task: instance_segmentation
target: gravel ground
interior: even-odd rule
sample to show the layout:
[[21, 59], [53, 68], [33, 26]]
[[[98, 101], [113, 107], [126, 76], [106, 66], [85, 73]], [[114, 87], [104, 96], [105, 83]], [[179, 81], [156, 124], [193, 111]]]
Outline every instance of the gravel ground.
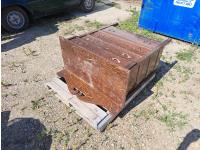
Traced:
[[[153, 82], [117, 117], [115, 121], [110, 124], [102, 134], [94, 130], [82, 119], [73, 111], [66, 106], [56, 97], [54, 93], [46, 88], [44, 84], [53, 78], [63, 65], [58, 37], [61, 35], [67, 37], [82, 34], [100, 27], [107, 24], [128, 19], [131, 15], [130, 10], [130, 2], [118, 0], [113, 4], [98, 3], [95, 11], [90, 14], [83, 14], [79, 11], [75, 11], [69, 14], [62, 14], [41, 19], [32, 24], [32, 26], [24, 32], [12, 35], [4, 34], [2, 38], [2, 79], [1, 83], [2, 91], [2, 148], [11, 150], [15, 149], [53, 149], [82, 149], [117, 150], [123, 149], [128, 150], [132, 149], [141, 150], [153, 149], [180, 150], [200, 150], [200, 53], [200, 48], [190, 44], [175, 40], [165, 47], [159, 69]], [[138, 10], [141, 1], [137, 1], [134, 6]]]

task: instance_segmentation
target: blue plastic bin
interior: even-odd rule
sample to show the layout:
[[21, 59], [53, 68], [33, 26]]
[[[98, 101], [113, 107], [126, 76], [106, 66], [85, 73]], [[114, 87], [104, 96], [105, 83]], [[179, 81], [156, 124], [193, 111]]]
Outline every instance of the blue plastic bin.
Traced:
[[155, 32], [172, 37], [186, 41], [200, 45], [200, 0], [143, 0], [142, 8], [139, 21], [139, 27]]

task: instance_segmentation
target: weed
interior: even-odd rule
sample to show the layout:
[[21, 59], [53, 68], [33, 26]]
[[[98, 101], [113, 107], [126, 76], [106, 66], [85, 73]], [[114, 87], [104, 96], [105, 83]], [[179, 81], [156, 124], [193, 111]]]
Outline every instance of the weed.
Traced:
[[192, 50], [183, 50], [183, 51], [176, 53], [176, 58], [182, 61], [187, 61], [188, 62], [192, 61], [192, 59], [194, 55], [194, 51]]
[[35, 50], [33, 50], [30, 48], [23, 48], [23, 50], [26, 56], [38, 56], [40, 53]]
[[120, 145], [119, 150], [124, 150], [125, 149], [124, 146]]
[[143, 110], [138, 113], [136, 113], [133, 115], [137, 118], [144, 117], [146, 121], [150, 119], [152, 116], [156, 116], [156, 113], [159, 111], [157, 110]]
[[159, 91], [162, 87], [163, 89], [164, 83], [163, 84], [164, 80], [162, 79], [158, 81], [156, 85], [156, 91], [155, 91], [153, 96], [152, 97], [153, 99], [157, 99], [158, 97], [163, 95], [164, 94], [160, 91]]
[[2, 86], [7, 87], [14, 85], [13, 84], [6, 81], [3, 81], [2, 79], [1, 84]]
[[119, 26], [118, 27], [123, 30], [129, 31], [130, 32], [134, 32], [138, 34], [140, 34], [146, 37], [161, 41], [162, 39], [160, 35], [158, 35], [146, 30], [138, 28], [138, 24], [139, 16], [140, 16], [139, 12], [133, 10], [132, 13], [132, 14], [131, 18], [127, 20], [120, 23], [119, 22]]
[[111, 123], [109, 124], [108, 124], [107, 128], [108, 130], [116, 126], [117, 126], [117, 124]]
[[28, 81], [28, 79], [24, 79], [23, 81], [27, 83]]
[[180, 82], [183, 82], [189, 79], [191, 74], [194, 72], [191, 70], [191, 68], [184, 67], [179, 65], [175, 65], [175, 67], [174, 68], [178, 71], [176, 72], [180, 73], [183, 78], [182, 79]]
[[[76, 110], [74, 109], [69, 109], [68, 114], [74, 113]], [[68, 110], [68, 107], [67, 108]]]
[[102, 27], [103, 25], [103, 24], [97, 21], [96, 20], [92, 22], [93, 21], [86, 20], [85, 22], [87, 27], [92, 28], [98, 29]]
[[174, 131], [176, 127], [181, 128], [183, 128], [187, 123], [187, 115], [182, 113], [183, 112], [177, 113], [172, 111], [171, 113], [171, 111], [167, 111], [165, 114], [157, 118], [162, 122], [165, 123], [167, 127], [169, 127], [171, 131]]
[[171, 95], [174, 99], [176, 96], [175, 95], [175, 91], [173, 90], [171, 94]]
[[165, 61], [166, 60], [166, 56], [162, 55], [161, 58], [161, 60]]
[[27, 106], [23, 106], [25, 107], [21, 108], [21, 111], [25, 111], [23, 110], [27, 109]]
[[84, 27], [76, 24], [75, 23], [74, 28], [79, 31], [80, 31], [84, 30]]
[[39, 74], [37, 74], [33, 76], [33, 81], [37, 82], [42, 81], [42, 76]]
[[41, 106], [42, 100], [44, 100], [44, 97], [41, 98], [35, 101], [31, 101], [32, 105], [32, 109], [35, 110], [40, 108]]
[[5, 98], [9, 96], [9, 94], [7, 93], [3, 94], [2, 93], [2, 98], [5, 97]]
[[89, 139], [88, 138], [86, 139], [85, 140], [73, 145], [73, 149], [76, 150], [80, 149], [81, 147], [87, 143]]
[[21, 63], [15, 62], [11, 62], [9, 66], [10, 70], [14, 70], [14, 69], [19, 67], [23, 64]]
[[64, 141], [65, 146], [67, 146], [70, 140], [70, 138], [69, 134], [65, 134], [63, 139]]
[[15, 68], [20, 68], [22, 73], [26, 73], [26, 68], [24, 64], [25, 63], [17, 62], [11, 62], [11, 65], [9, 66], [10, 70], [15, 70]]
[[12, 39], [12, 36], [10, 35], [5, 35], [7, 36], [2, 36], [1, 39], [2, 41]]
[[64, 34], [67, 35], [68, 34], [72, 34], [75, 30], [75, 28], [74, 28], [70, 26], [71, 27], [66, 28]]
[[45, 127], [41, 132], [37, 134], [37, 138], [40, 142], [41, 141], [46, 137], [50, 134], [49, 133]]

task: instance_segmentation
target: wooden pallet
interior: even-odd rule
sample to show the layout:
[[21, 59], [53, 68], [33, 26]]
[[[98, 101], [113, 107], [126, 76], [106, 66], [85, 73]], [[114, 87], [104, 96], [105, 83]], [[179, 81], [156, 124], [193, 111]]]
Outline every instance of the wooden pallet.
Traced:
[[[67, 83], [63, 81], [61, 77], [55, 77], [57, 78], [53, 78], [50, 82], [46, 83], [46, 86], [53, 90], [53, 91], [57, 93], [56, 96], [65, 104], [70, 107], [71, 106], [72, 106], [76, 113], [80, 116], [86, 121], [94, 128], [100, 131], [103, 131], [105, 128], [116, 116], [112, 116], [109, 112], [102, 108], [94, 104], [89, 103], [79, 100], [76, 96], [71, 94], [68, 89]], [[125, 104], [125, 107], [140, 93], [155, 76], [155, 74], [153, 74], [140, 84], [140, 86], [130, 95]]]

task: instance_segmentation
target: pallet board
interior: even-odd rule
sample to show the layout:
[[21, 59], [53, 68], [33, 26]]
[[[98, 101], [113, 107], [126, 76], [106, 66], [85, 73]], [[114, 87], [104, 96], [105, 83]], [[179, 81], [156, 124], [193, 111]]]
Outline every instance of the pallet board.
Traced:
[[[103, 131], [105, 128], [116, 116], [112, 116], [109, 112], [102, 108], [94, 104], [89, 103], [82, 101], [77, 98], [77, 96], [73, 95], [69, 92], [67, 84], [63, 81], [61, 77], [54, 77], [50, 82], [46, 83], [46, 86], [53, 90], [55, 93], [56, 91], [56, 96], [65, 104], [68, 106], [72, 106], [76, 113], [80, 116], [86, 121], [95, 129], [101, 131]], [[136, 87], [136, 89], [127, 100], [124, 107], [125, 107], [140, 93], [155, 76], [155, 74], [153, 74], [141, 83], [137, 89]]]

